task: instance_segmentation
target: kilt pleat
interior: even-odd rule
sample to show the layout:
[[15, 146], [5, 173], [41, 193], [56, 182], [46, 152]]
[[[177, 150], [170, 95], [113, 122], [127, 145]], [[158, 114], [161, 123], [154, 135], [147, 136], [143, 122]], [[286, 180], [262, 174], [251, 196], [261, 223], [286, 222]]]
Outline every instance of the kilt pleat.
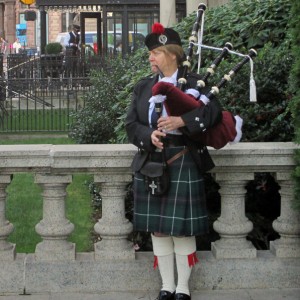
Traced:
[[[158, 232], [169, 235], [178, 236], [188, 236], [204, 234], [208, 232], [208, 219], [206, 205], [206, 201], [203, 175], [200, 173], [189, 152], [188, 152], [169, 165], [170, 181], [170, 188], [168, 194], [161, 196], [154, 196], [145, 190], [143, 175], [137, 172], [134, 177], [134, 231]], [[166, 148], [167, 159], [181, 151], [184, 147], [174, 147], [172, 148]]]

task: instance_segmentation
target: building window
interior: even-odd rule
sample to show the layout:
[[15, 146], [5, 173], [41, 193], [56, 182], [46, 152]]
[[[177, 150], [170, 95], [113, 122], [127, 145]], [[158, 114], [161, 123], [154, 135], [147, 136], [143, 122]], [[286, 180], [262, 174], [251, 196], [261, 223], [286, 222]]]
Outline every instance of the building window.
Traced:
[[19, 16], [19, 21], [20, 19], [19, 23], [22, 24], [26, 24], [25, 15], [24, 13], [20, 13]]
[[61, 32], [68, 32], [72, 30], [72, 28], [73, 20], [76, 15], [76, 13], [72, 13], [68, 12], [66, 13], [62, 13], [61, 18], [62, 22], [61, 23]]

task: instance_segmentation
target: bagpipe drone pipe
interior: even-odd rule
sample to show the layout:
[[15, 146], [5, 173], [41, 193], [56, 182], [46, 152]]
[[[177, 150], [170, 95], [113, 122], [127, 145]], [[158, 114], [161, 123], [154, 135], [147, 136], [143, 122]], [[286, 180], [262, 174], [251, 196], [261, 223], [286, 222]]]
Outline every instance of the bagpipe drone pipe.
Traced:
[[[155, 96], [161, 94], [167, 96], [163, 103], [167, 106], [170, 116], [180, 116], [198, 107], [209, 105], [189, 94], [184, 92], [187, 82], [186, 78], [191, 65], [193, 53], [193, 48], [199, 38], [197, 36], [204, 11], [206, 7], [203, 3], [198, 6], [197, 18], [192, 31], [192, 35], [189, 39], [189, 45], [186, 59], [183, 63], [183, 75], [178, 80], [177, 86], [171, 83], [161, 81], [155, 84], [152, 89], [152, 95]], [[222, 121], [217, 124], [212, 128], [208, 128], [204, 131], [192, 137], [195, 140], [199, 141], [204, 145], [219, 149], [223, 147], [229, 142], [233, 142], [238, 134], [237, 130], [236, 123], [241, 118], [235, 118], [231, 112], [227, 111], [222, 111]], [[220, 89], [224, 87], [240, 69], [254, 57], [258, 54], [252, 48], [247, 55], [243, 55], [243, 59], [230, 70], [221, 80], [217, 85], [213, 86], [205, 96], [209, 101], [219, 94]], [[199, 91], [200, 94], [203, 94], [203, 89], [207, 86], [209, 77], [214, 74], [214, 70], [231, 51], [232, 47], [231, 43], [226, 43], [224, 47], [207, 70], [207, 72], [201, 80], [198, 80], [195, 89]], [[241, 132], [239, 134], [241, 137]]]

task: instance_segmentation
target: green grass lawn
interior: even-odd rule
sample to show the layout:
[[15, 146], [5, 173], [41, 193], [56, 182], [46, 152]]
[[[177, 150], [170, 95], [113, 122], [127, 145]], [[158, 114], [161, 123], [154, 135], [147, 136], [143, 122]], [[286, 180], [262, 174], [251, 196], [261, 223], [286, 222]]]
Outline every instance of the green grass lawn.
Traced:
[[[56, 137], [52, 138], [47, 135], [46, 137], [42, 137], [41, 135], [37, 135], [31, 134], [33, 135], [28, 135], [26, 134], [24, 139], [16, 139], [12, 138], [8, 139], [5, 138], [5, 134], [2, 134], [0, 140], [0, 145], [6, 145], [27, 144], [52, 144], [56, 145], [63, 144], [74, 144], [74, 141], [71, 139], [62, 135], [61, 137]], [[9, 136], [13, 136], [11, 133]]]
[[2, 132], [9, 131], [7, 132], [22, 131], [61, 131], [68, 130], [68, 124], [72, 123], [72, 119], [70, 116], [70, 111], [67, 109], [48, 109], [40, 110], [36, 109], [34, 110], [26, 109], [18, 110], [12, 111], [9, 115], [4, 117], [1, 128]]
[[[12, 182], [7, 188], [6, 215], [6, 219], [14, 225], [14, 232], [9, 236], [8, 241], [16, 244], [16, 249], [18, 253], [34, 253], [36, 244], [42, 241], [40, 237], [35, 231], [35, 225], [41, 221], [43, 216], [42, 206], [43, 207], [42, 191], [41, 187], [34, 183], [34, 174], [30, 173], [26, 174], [14, 174]], [[93, 209], [91, 195], [86, 183], [93, 180], [92, 175], [86, 174], [74, 174], [72, 183], [67, 187], [66, 208], [66, 217], [76, 226], [68, 240], [76, 244], [76, 251], [81, 252], [91, 251], [93, 246], [91, 234], [93, 230], [94, 222], [92, 218]], [[60, 138], [35, 138], [27, 137], [23, 140], [11, 140], [1, 139], [0, 144], [73, 144], [72, 140], [64, 137]]]

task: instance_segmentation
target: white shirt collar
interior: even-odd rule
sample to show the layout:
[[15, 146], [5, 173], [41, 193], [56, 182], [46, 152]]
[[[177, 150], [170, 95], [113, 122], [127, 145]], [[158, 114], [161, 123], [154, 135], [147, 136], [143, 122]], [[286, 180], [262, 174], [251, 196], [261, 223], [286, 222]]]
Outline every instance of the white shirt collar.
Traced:
[[159, 81], [162, 81], [171, 83], [175, 85], [176, 85], [177, 81], [178, 68], [173, 74], [172, 76], [168, 77], [163, 77], [162, 79], [159, 75]]

